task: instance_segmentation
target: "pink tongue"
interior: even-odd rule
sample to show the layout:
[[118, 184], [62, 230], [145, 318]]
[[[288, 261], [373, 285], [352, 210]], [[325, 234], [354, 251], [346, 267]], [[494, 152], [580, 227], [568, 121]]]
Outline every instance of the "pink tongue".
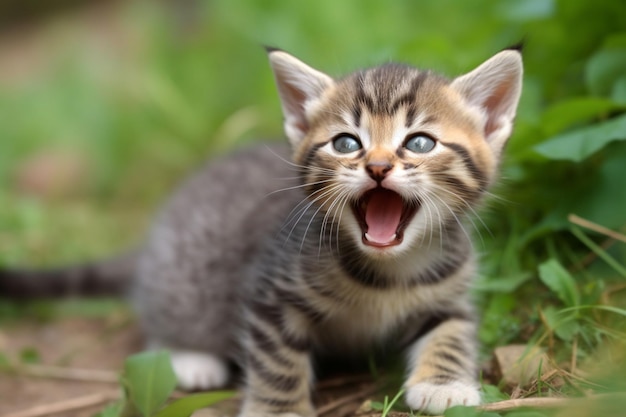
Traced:
[[397, 193], [387, 190], [375, 190], [372, 194], [366, 208], [365, 221], [368, 227], [367, 236], [368, 240], [374, 243], [383, 244], [391, 242], [398, 228], [402, 213], [403, 205], [401, 197]]

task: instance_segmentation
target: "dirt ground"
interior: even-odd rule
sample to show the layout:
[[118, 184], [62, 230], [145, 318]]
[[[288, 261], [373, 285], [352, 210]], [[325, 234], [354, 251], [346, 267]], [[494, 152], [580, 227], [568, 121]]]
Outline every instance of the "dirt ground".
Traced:
[[[89, 417], [102, 410], [105, 405], [120, 396], [118, 377], [126, 357], [142, 349], [141, 335], [128, 312], [116, 312], [107, 317], [92, 318], [74, 317], [57, 319], [43, 323], [30, 320], [20, 320], [0, 328], [0, 353], [12, 364], [24, 364], [17, 370], [7, 371], [6, 367], [0, 367], [0, 417], [27, 417], [50, 416]], [[315, 397], [320, 416], [354, 416], [358, 408], [379, 391], [380, 387], [374, 384], [370, 374], [341, 375], [319, 381]], [[239, 400], [234, 399], [220, 405], [219, 410], [202, 410], [195, 413], [193, 417], [210, 417], [235, 415]], [[80, 406], [74, 409], [71, 405]]]
[[[0, 351], [12, 363], [36, 362], [17, 372], [0, 371], [0, 417], [20, 417], [22, 412], [40, 407], [50, 407], [54, 404], [101, 395], [108, 397], [114, 396], [118, 388], [117, 377], [126, 356], [141, 349], [141, 341], [136, 327], [127, 315], [115, 315], [109, 318], [67, 318], [48, 323], [39, 323], [28, 321], [13, 323], [0, 329]], [[87, 407], [75, 412], [65, 411], [56, 414], [71, 417], [87, 417], [102, 409], [105, 400], [93, 407]]]

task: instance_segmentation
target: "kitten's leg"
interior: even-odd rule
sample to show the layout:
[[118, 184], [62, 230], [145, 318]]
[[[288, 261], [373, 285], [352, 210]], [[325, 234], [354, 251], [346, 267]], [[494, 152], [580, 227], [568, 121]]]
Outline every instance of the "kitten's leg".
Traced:
[[244, 333], [245, 365], [246, 380], [245, 397], [240, 416], [245, 417], [311, 417], [316, 415], [310, 397], [313, 375], [312, 370], [306, 324], [298, 320], [297, 314], [284, 314], [278, 307], [253, 305], [247, 315], [247, 327]]
[[432, 414], [443, 414], [444, 410], [450, 407], [458, 405], [479, 405], [480, 399], [479, 385], [476, 378], [477, 370], [477, 349], [475, 336], [476, 324], [473, 319], [461, 317], [449, 317], [444, 319], [435, 327], [411, 346], [409, 352], [409, 374], [405, 384], [407, 404], [413, 409]]

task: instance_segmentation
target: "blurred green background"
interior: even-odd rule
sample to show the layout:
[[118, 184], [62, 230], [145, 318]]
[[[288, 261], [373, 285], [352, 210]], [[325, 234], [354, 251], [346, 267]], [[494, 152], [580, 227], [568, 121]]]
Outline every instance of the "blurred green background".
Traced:
[[[14, 2], [14, 7], [5, 6], [0, 35], [0, 265], [53, 265], [109, 254], [139, 240], [157, 204], [186, 173], [208, 157], [252, 141], [282, 138], [280, 106], [262, 45], [281, 47], [332, 76], [394, 59], [454, 76], [469, 70], [502, 48], [524, 41], [525, 83], [515, 131], [507, 150], [502, 178], [480, 219], [475, 219], [476, 245], [484, 260], [477, 296], [485, 313], [480, 337], [487, 348], [515, 341], [549, 344], [557, 360], [573, 363], [591, 358], [597, 346], [624, 342], [626, 246], [622, 241], [626, 219], [626, 2], [611, 0], [582, 1], [552, 0], [507, 1], [503, 0], [338, 1], [292, 2], [273, 0], [106, 2], [73, 1], [56, 8], [37, 9], [38, 2]], [[617, 232], [613, 237], [568, 222], [570, 212]]]

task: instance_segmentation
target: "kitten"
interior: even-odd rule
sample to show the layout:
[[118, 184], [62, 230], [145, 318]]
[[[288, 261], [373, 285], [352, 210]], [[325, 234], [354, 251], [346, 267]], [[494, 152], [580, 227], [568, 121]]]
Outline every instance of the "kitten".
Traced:
[[476, 318], [467, 293], [476, 269], [475, 257], [463, 223], [496, 177], [502, 150], [510, 134], [521, 89], [522, 63], [520, 51], [511, 49], [500, 52], [474, 70], [453, 80], [404, 65], [390, 64], [361, 71], [336, 80], [312, 68], [282, 50], [268, 50], [281, 101], [291, 150], [278, 146], [251, 148], [211, 164], [186, 181], [160, 213], [144, 246], [135, 253], [108, 262], [52, 272], [0, 271], [0, 294], [30, 296], [73, 291], [83, 293], [116, 292], [131, 284], [139, 318], [152, 346], [169, 348], [181, 387], [209, 389], [223, 386], [229, 378], [228, 360], [241, 363], [245, 371], [245, 397], [240, 416], [315, 416], [310, 394], [314, 378], [312, 360], [314, 354], [355, 355], [381, 343], [407, 352], [406, 403], [413, 409], [437, 415], [453, 405], [480, 403], [477, 373]]

